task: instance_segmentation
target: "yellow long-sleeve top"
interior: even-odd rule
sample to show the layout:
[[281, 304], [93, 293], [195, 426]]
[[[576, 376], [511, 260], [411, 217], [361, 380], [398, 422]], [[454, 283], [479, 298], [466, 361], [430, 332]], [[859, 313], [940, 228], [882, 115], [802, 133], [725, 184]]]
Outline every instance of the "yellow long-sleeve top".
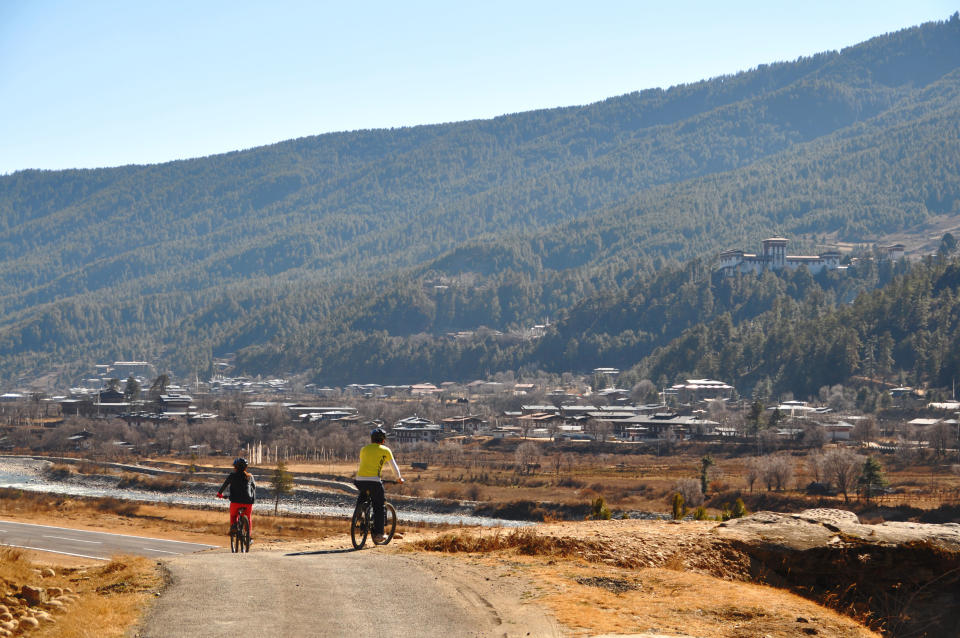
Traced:
[[377, 481], [382, 481], [381, 474], [384, 464], [389, 461], [398, 480], [402, 479], [399, 468], [390, 449], [384, 445], [375, 443], [371, 443], [361, 448], [359, 459], [359, 466], [357, 476], [357, 480]]

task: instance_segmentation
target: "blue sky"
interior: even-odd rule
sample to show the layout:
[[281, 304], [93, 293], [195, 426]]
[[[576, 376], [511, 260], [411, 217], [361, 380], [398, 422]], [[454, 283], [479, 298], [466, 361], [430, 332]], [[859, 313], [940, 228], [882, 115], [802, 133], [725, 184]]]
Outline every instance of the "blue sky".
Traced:
[[152, 163], [225, 152], [325, 132], [467, 120], [541, 108], [583, 104], [641, 89], [685, 83], [852, 45], [877, 35], [933, 20], [946, 20], [958, 5], [943, 1], [838, 0], [689, 2], [524, 0], [367, 2], [174, 0], [0, 0], [0, 174], [27, 168], [54, 169]]

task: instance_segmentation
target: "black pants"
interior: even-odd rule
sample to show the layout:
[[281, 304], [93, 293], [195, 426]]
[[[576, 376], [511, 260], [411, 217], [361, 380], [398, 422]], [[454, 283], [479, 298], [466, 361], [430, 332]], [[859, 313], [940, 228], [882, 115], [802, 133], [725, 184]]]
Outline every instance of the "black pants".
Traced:
[[374, 536], [383, 535], [385, 523], [385, 494], [383, 484], [378, 481], [368, 481], [356, 480], [355, 484], [361, 492], [358, 498], [358, 503], [362, 496], [364, 491], [369, 491], [373, 505], [374, 518], [372, 531]]

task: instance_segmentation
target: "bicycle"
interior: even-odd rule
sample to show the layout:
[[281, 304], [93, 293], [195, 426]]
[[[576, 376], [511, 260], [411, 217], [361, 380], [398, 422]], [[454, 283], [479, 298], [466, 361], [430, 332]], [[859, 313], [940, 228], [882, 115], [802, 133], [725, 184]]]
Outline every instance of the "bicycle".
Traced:
[[249, 552], [251, 542], [250, 527], [250, 521], [245, 509], [241, 509], [238, 514], [237, 521], [231, 526], [229, 534], [230, 536], [230, 545], [232, 553], [245, 553]]
[[[358, 550], [363, 548], [366, 542], [367, 536], [371, 534], [373, 523], [373, 503], [369, 489], [364, 489], [359, 493], [357, 503], [351, 521], [351, 540], [354, 548]], [[380, 542], [376, 538], [372, 538], [375, 545], [387, 545], [392, 539], [396, 530], [397, 519], [396, 508], [388, 501], [385, 505], [385, 521], [383, 538]], [[384, 481], [384, 483], [398, 483], [398, 481]]]

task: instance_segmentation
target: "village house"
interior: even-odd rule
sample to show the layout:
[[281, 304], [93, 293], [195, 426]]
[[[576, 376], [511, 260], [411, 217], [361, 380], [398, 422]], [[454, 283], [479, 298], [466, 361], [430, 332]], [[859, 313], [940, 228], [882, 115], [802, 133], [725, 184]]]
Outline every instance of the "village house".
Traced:
[[310, 406], [298, 404], [288, 406], [291, 419], [305, 423], [313, 424], [327, 422], [348, 425], [358, 422], [360, 418], [357, 409], [349, 406]]
[[413, 396], [424, 396], [441, 393], [441, 390], [437, 386], [431, 383], [418, 383], [410, 386], [410, 394]]
[[442, 433], [442, 426], [427, 419], [415, 415], [401, 420], [394, 424], [391, 429], [391, 436], [396, 443], [401, 444], [427, 442], [434, 442], [439, 439]]
[[465, 434], [469, 434], [476, 433], [486, 428], [487, 422], [479, 417], [470, 415], [472, 416], [449, 417], [441, 420], [441, 425], [444, 432], [455, 432]]
[[683, 416], [667, 412], [661, 412], [650, 415], [639, 415], [626, 418], [612, 418], [608, 421], [613, 425], [614, 435], [621, 439], [630, 441], [647, 440], [661, 440], [670, 436], [675, 436], [681, 438], [691, 436], [713, 436], [719, 423], [696, 416]]
[[666, 397], [670, 397], [681, 403], [694, 403], [707, 400], [729, 399], [733, 397], [734, 388], [724, 382], [708, 379], [688, 379], [683, 383], [674, 385], [662, 394]]

